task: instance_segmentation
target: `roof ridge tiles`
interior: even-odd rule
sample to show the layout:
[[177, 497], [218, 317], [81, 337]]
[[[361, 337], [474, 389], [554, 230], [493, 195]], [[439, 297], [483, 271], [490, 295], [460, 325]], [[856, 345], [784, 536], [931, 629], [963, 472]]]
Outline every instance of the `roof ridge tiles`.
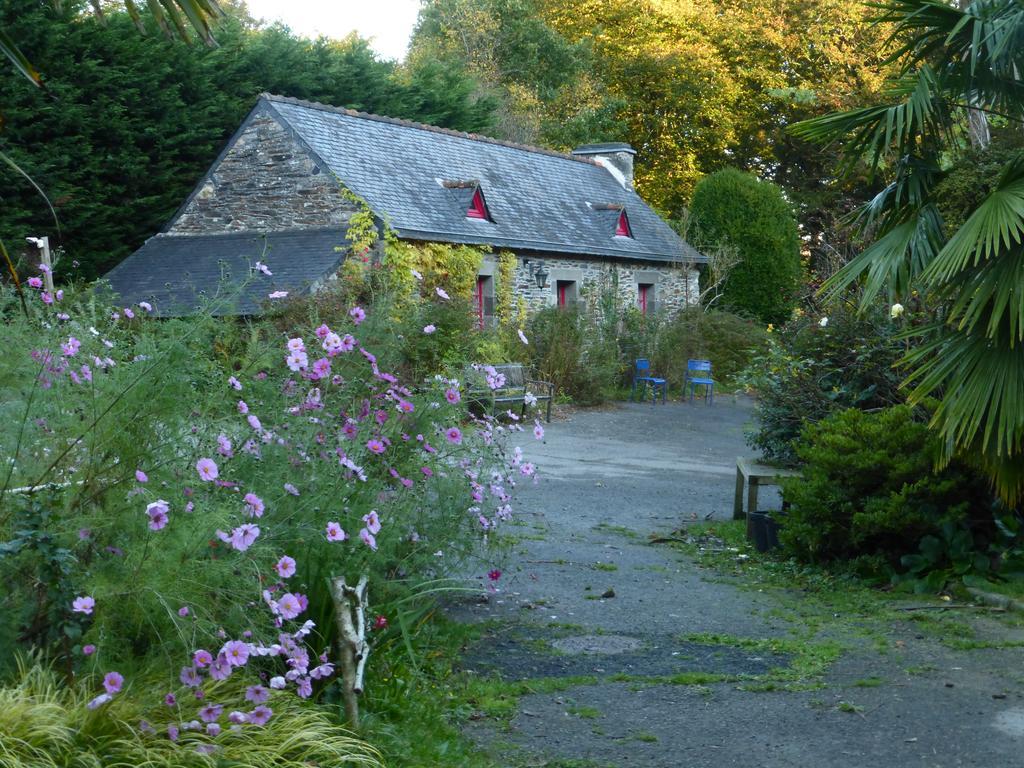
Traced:
[[325, 111], [357, 118], [417, 129], [439, 134], [540, 154], [599, 167], [602, 167], [590, 157], [574, 155], [541, 147], [507, 141], [473, 133], [459, 131], [410, 120], [374, 114], [332, 105], [264, 92], [259, 98], [269, 101]]

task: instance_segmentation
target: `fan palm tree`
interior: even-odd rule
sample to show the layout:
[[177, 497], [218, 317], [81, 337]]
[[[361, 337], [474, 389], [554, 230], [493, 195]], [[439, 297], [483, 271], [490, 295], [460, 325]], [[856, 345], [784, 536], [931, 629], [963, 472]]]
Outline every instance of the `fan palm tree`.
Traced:
[[956, 231], [948, 231], [936, 203], [936, 187], [953, 157], [984, 141], [981, 116], [1024, 130], [1024, 0], [977, 0], [956, 5], [940, 0], [883, 0], [876, 4], [876, 22], [892, 25], [899, 73], [888, 89], [886, 104], [828, 115], [792, 126], [794, 134], [817, 143], [840, 142], [846, 173], [865, 161], [875, 173], [885, 174], [889, 184], [859, 212], [862, 229], [874, 242], [827, 283], [825, 290], [837, 294], [858, 281], [866, 304], [885, 290], [897, 301], [917, 289], [937, 310], [931, 323], [913, 330], [917, 342], [907, 354], [909, 399], [914, 402], [941, 397], [932, 425], [944, 436], [946, 461], [956, 454], [971, 459], [987, 470], [1001, 497], [1012, 505], [1024, 500], [1024, 219], [1024, 152], [1006, 162], [995, 186]]

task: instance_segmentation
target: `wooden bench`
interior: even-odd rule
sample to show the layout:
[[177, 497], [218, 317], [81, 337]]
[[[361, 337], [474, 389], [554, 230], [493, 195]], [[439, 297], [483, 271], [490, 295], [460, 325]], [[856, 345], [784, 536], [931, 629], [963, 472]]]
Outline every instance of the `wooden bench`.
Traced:
[[[737, 457], [736, 489], [734, 501], [733, 520], [747, 518], [747, 538], [752, 536], [750, 512], [757, 512], [757, 500], [759, 487], [767, 485], [779, 485], [781, 479], [788, 477], [794, 477], [802, 475], [799, 471], [757, 463], [753, 458]], [[745, 514], [743, 506], [744, 488], [747, 484], [747, 508]]]
[[507, 405], [520, 404], [520, 418], [525, 414], [527, 392], [533, 393], [539, 403], [546, 402], [546, 421], [550, 424], [554, 387], [553, 383], [527, 378], [524, 365], [515, 363], [491, 365], [496, 374], [504, 377], [504, 385], [494, 390], [487, 384], [485, 366], [468, 366], [464, 376], [467, 386], [467, 395], [470, 400], [487, 404], [492, 414], [500, 407], [504, 409]]

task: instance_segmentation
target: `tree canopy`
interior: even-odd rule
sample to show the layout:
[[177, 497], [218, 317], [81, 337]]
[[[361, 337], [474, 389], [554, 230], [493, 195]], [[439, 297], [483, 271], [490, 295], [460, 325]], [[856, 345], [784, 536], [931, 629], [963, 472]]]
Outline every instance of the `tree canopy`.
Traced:
[[0, 148], [45, 190], [57, 212], [62, 232], [59, 241], [45, 204], [26, 180], [4, 165], [0, 231], [10, 243], [28, 234], [49, 234], [53, 245], [63, 245], [68, 258], [61, 268], [87, 278], [101, 274], [131, 252], [167, 220], [213, 160], [217, 152], [264, 91], [422, 121], [459, 130], [486, 131], [490, 126], [495, 103], [478, 95], [475, 82], [450, 64], [433, 60], [410, 69], [378, 59], [365, 40], [353, 37], [341, 41], [301, 39], [280, 25], [261, 29], [235, 9], [215, 28], [217, 47], [194, 46], [177, 39], [140, 36], [128, 12], [107, 11], [102, 19], [82, 13], [82, 4], [64, 4], [60, 11], [32, 0], [7, 0], [0, 11], [0, 27], [7, 30], [39, 71], [47, 88], [39, 89], [24, 77], [0, 77], [0, 99], [4, 121]]

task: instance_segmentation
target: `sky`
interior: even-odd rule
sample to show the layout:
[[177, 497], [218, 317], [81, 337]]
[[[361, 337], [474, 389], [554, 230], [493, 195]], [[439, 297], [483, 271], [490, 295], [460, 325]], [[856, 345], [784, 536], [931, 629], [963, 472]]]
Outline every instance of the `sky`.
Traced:
[[387, 59], [403, 59], [420, 6], [420, 0], [245, 0], [251, 15], [269, 21], [281, 21], [298, 34], [312, 37], [323, 35], [332, 38], [342, 38], [355, 31], [362, 37], [370, 39], [373, 49]]

